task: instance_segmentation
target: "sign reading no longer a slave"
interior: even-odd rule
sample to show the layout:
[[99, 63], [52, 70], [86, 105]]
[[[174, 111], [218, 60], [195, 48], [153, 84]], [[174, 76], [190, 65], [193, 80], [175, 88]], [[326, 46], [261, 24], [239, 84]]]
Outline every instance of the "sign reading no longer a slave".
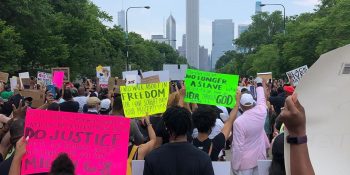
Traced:
[[75, 173], [81, 175], [112, 174], [126, 174], [128, 141], [129, 134], [130, 120], [124, 117], [106, 116], [87, 114], [71, 113], [28, 109], [25, 121], [25, 136], [29, 136], [29, 140], [26, 148], [27, 152], [23, 158], [21, 171], [21, 175], [49, 172], [53, 160], [61, 153], [67, 153], [75, 165]]
[[167, 105], [169, 93], [169, 82], [161, 82], [163, 83], [141, 84], [130, 86], [121, 86], [120, 89], [125, 116], [130, 118], [141, 117], [148, 115], [156, 114], [165, 112]]
[[239, 76], [235, 75], [221, 74], [201, 71], [189, 69], [187, 69], [186, 74], [185, 80], [186, 94], [185, 101], [188, 102], [201, 104], [216, 105], [228, 107], [234, 107], [236, 101], [235, 96], [238, 85]]

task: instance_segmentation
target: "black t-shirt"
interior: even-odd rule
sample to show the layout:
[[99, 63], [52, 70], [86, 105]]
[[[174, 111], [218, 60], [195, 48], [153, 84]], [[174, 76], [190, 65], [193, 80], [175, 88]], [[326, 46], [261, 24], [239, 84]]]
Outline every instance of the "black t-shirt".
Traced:
[[212, 163], [209, 156], [204, 152], [199, 150], [191, 144], [187, 142], [183, 142], [179, 143], [169, 143], [162, 146], [154, 150], [145, 157], [145, 162], [143, 175], [214, 175], [213, 166], [212, 168]]
[[202, 142], [200, 141], [196, 138], [193, 141], [193, 145], [203, 151], [207, 154], [209, 153], [209, 150], [212, 143], [212, 150], [210, 156], [212, 161], [218, 161], [218, 156], [221, 150], [224, 149], [226, 141], [225, 142], [225, 137], [223, 133], [220, 133], [212, 139], [207, 139]]
[[274, 108], [274, 109], [277, 115], [279, 115], [281, 112], [281, 108], [284, 107], [285, 101], [285, 96], [282, 92], [282, 94], [280, 94], [277, 96], [271, 96], [269, 99], [269, 100], [272, 106], [273, 104]]
[[67, 102], [60, 103], [60, 111], [69, 112], [78, 112], [79, 110], [79, 103], [75, 101], [65, 101]]
[[8, 175], [10, 170], [10, 169], [14, 156], [15, 153], [13, 153], [10, 157], [2, 162], [1, 161], [0, 168], [0, 174], [3, 175]]

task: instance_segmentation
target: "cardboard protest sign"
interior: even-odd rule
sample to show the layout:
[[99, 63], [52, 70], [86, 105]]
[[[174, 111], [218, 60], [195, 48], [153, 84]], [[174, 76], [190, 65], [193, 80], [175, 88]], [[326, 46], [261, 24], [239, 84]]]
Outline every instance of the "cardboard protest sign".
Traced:
[[[310, 158], [316, 175], [348, 175], [350, 162], [350, 131], [349, 127], [350, 119], [350, 92], [348, 87], [350, 87], [350, 74], [345, 70], [349, 70], [350, 66], [345, 66], [350, 62], [349, 58], [350, 52], [350, 44], [322, 55], [312, 66], [302, 78], [299, 82], [296, 91], [299, 100], [305, 109], [306, 119], [306, 131], [308, 139], [308, 147]], [[290, 144], [285, 144], [285, 154], [286, 174], [290, 173]]]
[[113, 91], [115, 84], [115, 78], [114, 77], [110, 77], [108, 80], [108, 90], [109, 92]]
[[126, 80], [118, 79], [117, 80], [117, 86], [125, 86], [126, 84]]
[[9, 74], [4, 72], [0, 72], [0, 81], [7, 83], [9, 76]]
[[188, 65], [186, 64], [179, 65], [177, 64], [163, 64], [163, 70], [168, 70], [170, 74], [170, 79], [173, 80], [184, 80], [184, 79], [186, 75], [186, 71], [188, 67]]
[[239, 75], [233, 75], [213, 73], [190, 69], [187, 69], [185, 81], [186, 93], [185, 102], [188, 102], [202, 104], [216, 105], [228, 107], [233, 107], [236, 102], [235, 94], [236, 96], [236, 91], [238, 87]]
[[133, 86], [121, 86], [120, 89], [125, 116], [130, 118], [141, 117], [148, 115], [156, 114], [165, 112], [167, 105], [169, 93], [169, 82], [163, 82], [161, 83], [145, 84], [141, 84]]
[[14, 92], [14, 89], [18, 88], [17, 87], [17, 82], [18, 84], [17, 79], [17, 77], [14, 77], [10, 78], [10, 83], [11, 91]]
[[96, 68], [96, 75], [99, 80], [99, 85], [103, 88], [107, 88], [108, 86], [108, 81], [111, 76], [111, 70], [110, 66], [104, 66], [106, 67], [99, 66], [97, 67]]
[[57, 71], [63, 71], [64, 73], [64, 80], [63, 78], [64, 82], [69, 82], [70, 80], [70, 68], [68, 67], [56, 67], [58, 68], [53, 68], [51, 69], [52, 73], [52, 74]]
[[129, 135], [130, 119], [122, 117], [101, 116], [97, 115], [51, 111], [28, 109], [25, 121], [25, 135], [30, 137], [28, 144], [26, 148], [27, 151], [22, 160], [21, 174], [30, 174], [48, 172], [51, 166], [51, 162], [61, 153], [67, 153], [75, 165], [75, 173], [81, 175], [112, 174], [126, 174], [128, 150], [128, 139]]
[[159, 81], [162, 82], [169, 82], [170, 80], [170, 74], [168, 70], [165, 70], [161, 71], [150, 71], [142, 73], [144, 79], [145, 78], [146, 78], [158, 75], [159, 77]]
[[300, 83], [299, 82], [303, 76], [305, 73], [306, 75], [306, 73], [308, 69], [307, 65], [305, 65], [303, 66], [288, 72], [286, 74], [288, 78], [290, 83], [294, 86], [296, 86]]
[[21, 78], [21, 81], [24, 89], [30, 89], [31, 82], [30, 78]]
[[267, 82], [271, 79], [272, 81], [272, 72], [265, 72], [263, 73], [257, 73], [257, 77], [259, 77], [267, 81]]
[[57, 71], [53, 72], [53, 78], [52, 82], [54, 86], [55, 85], [57, 88], [61, 89], [63, 85], [64, 79], [64, 72], [62, 71]]
[[43, 83], [45, 86], [50, 85], [52, 85], [52, 74], [44, 72], [38, 72], [37, 76], [37, 80], [43, 82]]
[[18, 89], [14, 89], [15, 94], [19, 94], [24, 97], [30, 97], [32, 98], [32, 102], [31, 107], [36, 108], [37, 108], [41, 106], [45, 103], [45, 91], [29, 89], [24, 89], [19, 91]]
[[154, 75], [156, 76], [152, 76], [145, 78], [141, 79], [141, 84], [146, 84], [155, 83], [159, 83], [160, 82], [159, 77], [158, 75]]

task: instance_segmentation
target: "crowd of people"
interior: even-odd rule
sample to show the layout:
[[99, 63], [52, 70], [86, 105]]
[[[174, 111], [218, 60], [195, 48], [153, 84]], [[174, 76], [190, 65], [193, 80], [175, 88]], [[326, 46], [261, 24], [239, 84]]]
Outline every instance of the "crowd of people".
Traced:
[[[240, 80], [240, 88], [236, 92], [236, 105], [229, 108], [218, 106], [186, 103], [184, 99], [186, 95], [186, 87], [181, 83], [171, 83], [167, 110], [162, 114], [151, 115], [140, 119], [131, 119], [128, 153], [129, 156], [125, 158], [128, 163], [127, 174], [131, 174], [131, 160], [145, 160], [143, 175], [214, 175], [212, 161], [231, 161], [231, 169], [234, 175], [258, 175], [257, 160], [273, 159], [269, 171], [269, 175], [281, 175], [286, 174], [284, 159], [284, 131], [288, 130], [291, 155], [291, 175], [310, 175], [314, 173], [308, 153], [307, 142], [301, 138], [306, 138], [305, 110], [299, 102], [293, 86], [281, 80], [274, 80], [266, 81], [259, 78], [244, 78]], [[20, 175], [21, 161], [26, 152], [26, 144], [31, 140], [24, 133], [26, 110], [31, 107], [32, 98], [23, 97], [19, 94], [14, 94], [7, 83], [1, 81], [0, 86], [0, 174]], [[125, 117], [122, 100], [118, 87], [111, 91], [89, 83], [84, 82], [80, 84], [65, 83], [61, 89], [57, 88], [53, 91], [45, 87], [40, 88], [45, 91], [45, 103], [37, 109], [69, 112], [117, 116]], [[75, 175], [75, 166], [66, 153], [61, 153], [52, 163], [50, 171], [44, 174], [56, 174]], [[250, 91], [250, 86], [254, 88], [254, 93]], [[293, 139], [298, 141], [293, 143]], [[226, 159], [231, 156], [231, 160]]]

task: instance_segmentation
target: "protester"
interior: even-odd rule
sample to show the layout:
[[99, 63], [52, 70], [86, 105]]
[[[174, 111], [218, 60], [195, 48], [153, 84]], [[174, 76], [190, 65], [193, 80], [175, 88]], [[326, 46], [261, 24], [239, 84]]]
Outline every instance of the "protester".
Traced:
[[272, 92], [270, 97], [269, 100], [271, 104], [272, 105], [273, 105], [275, 111], [277, 116], [281, 113], [281, 108], [284, 107], [285, 100], [286, 96], [286, 94], [283, 88], [282, 87], [278, 87], [277, 90], [277, 92], [273, 91]]
[[272, 161], [271, 165], [269, 169], [269, 175], [284, 175], [286, 174], [285, 170], [284, 151], [284, 133], [282, 133], [275, 138], [272, 145]]
[[253, 97], [249, 94], [242, 94], [240, 102], [241, 107], [244, 112], [240, 117], [235, 120], [233, 127], [232, 158], [231, 163], [234, 174], [239, 175], [254, 175], [258, 173], [257, 160], [266, 160], [266, 152], [269, 147], [269, 142], [267, 137], [264, 131], [264, 124], [267, 113], [266, 99], [265, 94], [266, 85], [266, 81], [264, 81], [260, 78], [256, 78], [257, 88], [256, 87], [257, 94], [257, 102], [254, 101]]
[[84, 87], [80, 87], [79, 89], [78, 87], [78, 96], [73, 98], [73, 100], [79, 103], [79, 108], [78, 112], [82, 113], [83, 112], [83, 108], [84, 106], [87, 102], [88, 97], [86, 97], [85, 93], [85, 89]]
[[101, 103], [100, 99], [99, 99], [96, 97], [89, 97], [87, 101], [87, 106], [88, 110], [87, 113], [90, 114], [99, 114], [100, 104]]
[[103, 115], [109, 115], [109, 114], [111, 110], [111, 100], [107, 98], [102, 100], [101, 99], [101, 103], [99, 113]]
[[240, 101], [240, 93], [241, 92], [237, 91], [236, 98], [236, 104], [233, 110], [231, 111], [230, 116], [224, 125], [220, 133], [210, 140], [209, 135], [213, 126], [214, 128], [216, 118], [218, 117], [214, 109], [209, 106], [203, 106], [198, 108], [192, 115], [194, 125], [199, 131], [198, 137], [193, 140], [193, 145], [205, 152], [210, 156], [212, 161], [218, 161], [218, 156], [221, 150], [224, 149], [226, 141], [229, 138], [233, 123], [236, 118], [238, 110], [238, 105]]
[[192, 144], [187, 142], [187, 133], [192, 129], [191, 118], [190, 120], [191, 113], [186, 109], [182, 107], [169, 107], [163, 115], [163, 120], [165, 124], [166, 129], [170, 136], [168, 143], [154, 150], [145, 157], [144, 175], [212, 175], [214, 174], [212, 165], [210, 157], [207, 154], [193, 146]]
[[79, 103], [73, 100], [73, 97], [70, 89], [65, 89], [63, 93], [63, 98], [64, 102], [60, 103], [60, 110], [66, 112], [78, 112], [79, 110]]

